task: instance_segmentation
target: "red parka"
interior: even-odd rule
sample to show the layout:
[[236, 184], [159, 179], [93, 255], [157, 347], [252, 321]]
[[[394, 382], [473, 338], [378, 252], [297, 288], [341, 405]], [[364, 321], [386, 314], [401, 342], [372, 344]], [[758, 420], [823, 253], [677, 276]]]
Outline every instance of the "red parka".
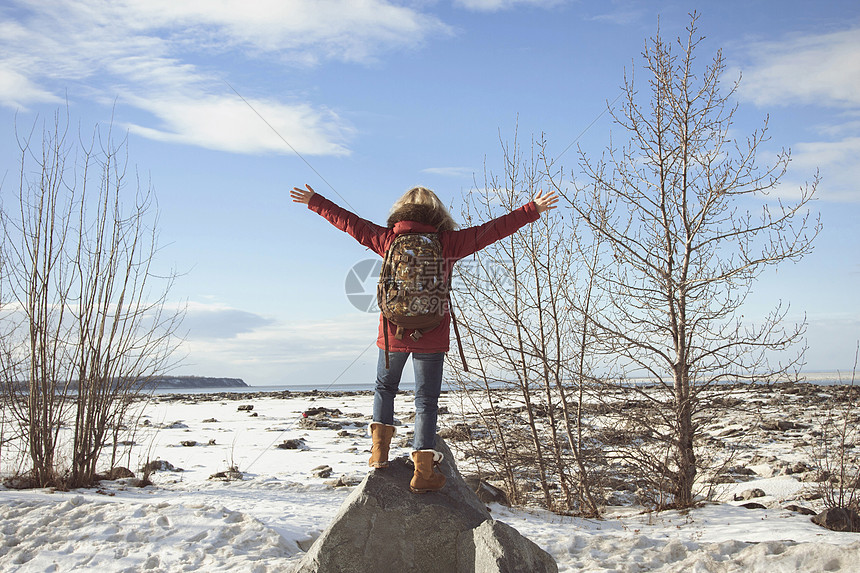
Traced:
[[[455, 262], [482, 249], [491, 244], [512, 234], [526, 224], [536, 221], [540, 217], [535, 203], [531, 202], [516, 210], [481, 225], [457, 230], [439, 232], [439, 239], [443, 248], [443, 257], [446, 263], [446, 277], [450, 275]], [[337, 228], [348, 233], [360, 243], [383, 257], [396, 235], [404, 233], [415, 233], [438, 232], [433, 226], [413, 221], [400, 221], [392, 228], [383, 227], [362, 218], [315, 193], [308, 202], [308, 208], [323, 216]], [[406, 334], [402, 339], [395, 338], [396, 326], [389, 323], [389, 350], [393, 352], [414, 352], [425, 353], [448, 352], [450, 344], [450, 316], [447, 312], [439, 326], [423, 333], [422, 337], [416, 341]], [[377, 346], [381, 349], [385, 348], [383, 328], [385, 323], [380, 316]]]

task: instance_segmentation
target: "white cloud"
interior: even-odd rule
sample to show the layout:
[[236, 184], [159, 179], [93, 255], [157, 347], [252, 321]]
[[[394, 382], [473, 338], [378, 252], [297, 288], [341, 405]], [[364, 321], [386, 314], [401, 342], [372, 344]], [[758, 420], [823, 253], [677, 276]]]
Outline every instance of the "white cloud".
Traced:
[[564, 4], [566, 0], [455, 0], [454, 4], [468, 10], [486, 12], [495, 12], [510, 9], [518, 6], [527, 5], [546, 8]]
[[[822, 142], [802, 142], [792, 146], [792, 155], [791, 170], [811, 174], [819, 170], [822, 179], [817, 194], [822, 200], [843, 201], [860, 201], [860, 162], [856, 161], [860, 154], [860, 137], [849, 137], [838, 141]], [[799, 185], [786, 182], [784, 187], [797, 191]]]
[[[15, 0], [0, 8], [0, 105], [18, 108], [37, 103], [61, 101], [68, 90], [71, 99], [84, 97], [105, 103], [132, 104], [156, 116], [161, 125], [131, 125], [135, 133], [154, 138], [237, 152], [288, 151], [283, 142], [225, 87], [209, 58], [229, 52], [232, 60], [249, 61], [262, 57], [279, 65], [312, 64], [327, 59], [366, 63], [386, 51], [419, 45], [434, 34], [450, 34], [450, 29], [434, 17], [386, 0], [298, 0], [286, 3], [280, 0], [212, 0], [205, 2], [176, 2], [172, 0], [55, 0], [35, 3]], [[301, 154], [348, 154], [346, 142], [353, 130], [342, 118], [324, 106], [259, 98], [251, 103]]]
[[182, 326], [182, 330], [187, 332], [187, 340], [215, 340], [234, 339], [241, 334], [250, 333], [274, 323], [273, 319], [249, 312], [219, 305], [205, 305], [197, 303], [189, 303], [185, 310]]
[[777, 104], [782, 105], [799, 103], [849, 107], [860, 107], [860, 27], [841, 31], [816, 35], [797, 36], [785, 40], [768, 42], [757, 42], [747, 47], [750, 62], [742, 67], [743, 76], [739, 93], [741, 98], [759, 105]]
[[265, 152], [292, 153], [290, 146], [303, 154], [318, 155], [344, 155], [349, 153], [345, 143], [352, 131], [335, 113], [305, 104], [287, 105], [272, 101], [248, 100], [248, 104], [235, 96], [201, 96], [195, 98], [175, 97], [136, 98], [132, 100], [136, 106], [149, 112], [163, 121], [163, 128], [159, 129], [138, 125], [128, 125], [129, 131], [155, 140], [170, 141], [235, 152], [250, 153]]
[[654, 16], [654, 12], [650, 11], [634, 0], [611, 0], [611, 2], [595, 3], [592, 7], [597, 10], [609, 10], [605, 12], [591, 16], [590, 20], [603, 23], [607, 23], [620, 26], [627, 26], [639, 22], [646, 16], [650, 18]]
[[[378, 351], [375, 349], [377, 314], [355, 312], [332, 320], [257, 323], [231, 337], [188, 338], [179, 350], [187, 356], [180, 368], [182, 372], [218, 376], [234, 375], [244, 378], [251, 384], [281, 384], [291, 382], [318, 383], [322, 386], [334, 382], [346, 370], [365, 372], [359, 380], [370, 382]], [[217, 316], [227, 317], [232, 313], [249, 318], [257, 315], [234, 310], [222, 309], [216, 305], [212, 311]], [[353, 365], [360, 359], [364, 365]]]
[[39, 87], [24, 75], [14, 70], [0, 64], [0, 102], [14, 109], [26, 108], [27, 104], [42, 103], [59, 103], [63, 99]]
[[816, 195], [823, 200], [844, 201], [860, 201], [860, 190], [856, 184], [860, 179], [860, 164], [856, 159], [860, 150], [857, 115], [860, 107], [860, 26], [828, 33], [799, 35], [776, 41], [761, 41], [744, 46], [748, 62], [727, 73], [732, 78], [741, 70], [742, 76], [738, 98], [759, 105], [808, 105], [820, 109], [833, 107], [831, 125], [817, 124], [808, 127], [830, 141], [808, 141], [791, 144], [792, 158], [790, 177], [799, 181], [785, 179], [776, 193], [781, 196], [795, 197], [800, 193], [801, 179], [810, 179], [818, 169], [822, 178]]
[[626, 26], [640, 21], [643, 15], [641, 11], [630, 10], [628, 11], [620, 11], [596, 15], [591, 18], [592, 21], [600, 22], [604, 22], [621, 26]]
[[459, 177], [457, 178], [471, 177], [475, 173], [474, 169], [466, 167], [432, 167], [420, 170], [423, 173], [451, 177]]
[[282, 52], [307, 52], [307, 58], [329, 57], [353, 61], [365, 61], [381, 50], [418, 44], [433, 33], [446, 33], [450, 30], [436, 18], [384, 0], [312, 0], [285, 2], [281, 0], [211, 0], [207, 2], [177, 2], [173, 0], [127, 0], [124, 4], [124, 11], [133, 26], [135, 22], [145, 22], [146, 28], [164, 28], [181, 31], [184, 40], [193, 39], [195, 34], [206, 41], [221, 45], [232, 43], [263, 51]]
[[[808, 168], [825, 165], [837, 165], [851, 163], [860, 165], [857, 160], [860, 155], [860, 137], [850, 137], [840, 141], [830, 142], [821, 142], [801, 143], [794, 145], [792, 156], [792, 164]], [[855, 181], [860, 181], [860, 177], [856, 177]]]
[[860, 108], [838, 115], [837, 123], [829, 125], [825, 124], [817, 126], [817, 130], [822, 134], [831, 137], [839, 137], [856, 133], [860, 133]]

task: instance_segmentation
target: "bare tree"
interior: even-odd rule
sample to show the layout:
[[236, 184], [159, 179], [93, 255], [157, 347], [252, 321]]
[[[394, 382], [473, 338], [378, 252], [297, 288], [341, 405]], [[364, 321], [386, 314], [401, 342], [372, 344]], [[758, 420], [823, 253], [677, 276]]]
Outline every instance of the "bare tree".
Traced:
[[[105, 132], [97, 127], [89, 143], [68, 144], [68, 126], [57, 113], [52, 126], [43, 130], [41, 154], [33, 144], [33, 133], [19, 140], [22, 167], [16, 214], [3, 211], [3, 289], [11, 301], [3, 319], [10, 333], [3, 338], [0, 356], [6, 398], [29, 446], [33, 479], [36, 485], [60, 484], [74, 487], [89, 485], [96, 479], [96, 468], [109, 437], [113, 438], [112, 464], [132, 399], [148, 380], [169, 368], [181, 312], [167, 310], [167, 296], [174, 277], [172, 270], [157, 277], [152, 266], [158, 251], [154, 205], [150, 191], [127, 177], [127, 143], [112, 140], [110, 127]], [[59, 442], [64, 427], [70, 428], [67, 447]]]
[[656, 386], [630, 385], [642, 401], [638, 420], [650, 433], [649, 448], [634, 460], [670, 497], [669, 503], [683, 508], [692, 505], [697, 469], [695, 446], [702, 416], [708, 408], [707, 390], [724, 380], [760, 381], [786, 374], [798, 365], [803, 352], [774, 364], [772, 356], [801, 341], [806, 325], [784, 325], [788, 308], [780, 304], [756, 325], [743, 319], [743, 305], [757, 278], [768, 268], [809, 254], [820, 226], [807, 212], [818, 179], [798, 190], [793, 202], [771, 196], [789, 165], [790, 153], [780, 151], [772, 165], [760, 166], [757, 157], [767, 139], [767, 124], [744, 140], [732, 138], [734, 108], [729, 103], [738, 83], [724, 91], [720, 82], [726, 67], [719, 51], [705, 68], [698, 67], [694, 53], [701, 42], [693, 13], [687, 36], [672, 46], [657, 35], [647, 43], [642, 57], [647, 91], [635, 87], [633, 73], [624, 79], [622, 105], [611, 114], [628, 138], [622, 147], [611, 145], [602, 158], [595, 160], [580, 151], [582, 178], [568, 198], [576, 213], [610, 250], [616, 264], [595, 266], [598, 286], [611, 307], [591, 317], [604, 353], [619, 370], [650, 378]]

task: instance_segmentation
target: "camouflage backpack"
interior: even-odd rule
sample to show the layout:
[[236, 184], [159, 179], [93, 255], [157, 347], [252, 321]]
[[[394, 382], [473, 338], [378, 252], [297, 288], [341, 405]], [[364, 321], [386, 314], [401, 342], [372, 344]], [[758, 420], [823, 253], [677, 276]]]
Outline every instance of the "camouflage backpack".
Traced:
[[421, 337], [421, 330], [433, 329], [441, 322], [447, 303], [447, 285], [441, 244], [436, 233], [410, 233], [397, 235], [385, 255], [378, 284], [377, 298], [380, 309], [387, 320], [398, 326], [396, 338], [402, 338], [404, 329], [415, 329], [411, 336], [416, 340]]
[[[377, 302], [385, 320], [397, 326], [395, 337], [401, 340], [406, 329], [414, 330], [409, 336], [418, 341], [425, 332], [434, 329], [442, 322], [445, 312], [450, 310], [450, 278], [445, 277], [446, 266], [442, 251], [442, 246], [436, 233], [406, 233], [397, 235], [385, 254], [377, 288]], [[388, 329], [386, 323], [383, 328], [385, 341], [386, 363], [388, 368]], [[459, 334], [451, 311], [452, 319], [459, 344]]]

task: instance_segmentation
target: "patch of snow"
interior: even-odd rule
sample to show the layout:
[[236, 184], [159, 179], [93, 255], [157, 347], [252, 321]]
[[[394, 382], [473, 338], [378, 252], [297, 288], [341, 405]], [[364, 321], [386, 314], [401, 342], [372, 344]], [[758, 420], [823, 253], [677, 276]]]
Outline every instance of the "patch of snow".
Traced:
[[[0, 488], [0, 570], [5, 572], [86, 571], [248, 571], [262, 573], [289, 570], [323, 531], [351, 490], [313, 475], [312, 469], [325, 464], [333, 468], [332, 478], [347, 476], [357, 481], [366, 474], [370, 443], [364, 426], [369, 420], [373, 396], [358, 395], [253, 399], [253, 412], [236, 409], [249, 401], [163, 400], [149, 404], [133, 445], [122, 451], [126, 464], [135, 472], [148, 460], [166, 460], [178, 470], [153, 472], [153, 487], [132, 488], [127, 480], [104, 482], [101, 489], [54, 492], [47, 490], [12, 491]], [[731, 572], [860, 571], [860, 535], [827, 531], [811, 523], [809, 518], [780, 508], [808, 485], [788, 474], [714, 486], [716, 502], [687, 512], [640, 513], [636, 508], [613, 508], [604, 519], [592, 520], [559, 516], [546, 511], [489, 506], [494, 517], [510, 524], [554, 556], [561, 572]], [[311, 406], [340, 409], [343, 429], [301, 429], [297, 423]], [[766, 496], [754, 499], [770, 509], [752, 511], [738, 506], [733, 497], [750, 488], [761, 488]], [[406, 455], [410, 448], [402, 441], [412, 426], [404, 423], [393, 440], [392, 456]], [[211, 480], [209, 476], [234, 466], [243, 474], [241, 479]], [[763, 443], [760, 450], [784, 460], [788, 454], [782, 445]], [[399, 398], [397, 418], [411, 420], [410, 400]], [[307, 449], [277, 449], [284, 440], [301, 438]], [[766, 475], [767, 464], [747, 466]], [[741, 422], [725, 428], [747, 428]], [[7, 446], [2, 455], [15, 454]], [[182, 441], [198, 443], [188, 448]]]

